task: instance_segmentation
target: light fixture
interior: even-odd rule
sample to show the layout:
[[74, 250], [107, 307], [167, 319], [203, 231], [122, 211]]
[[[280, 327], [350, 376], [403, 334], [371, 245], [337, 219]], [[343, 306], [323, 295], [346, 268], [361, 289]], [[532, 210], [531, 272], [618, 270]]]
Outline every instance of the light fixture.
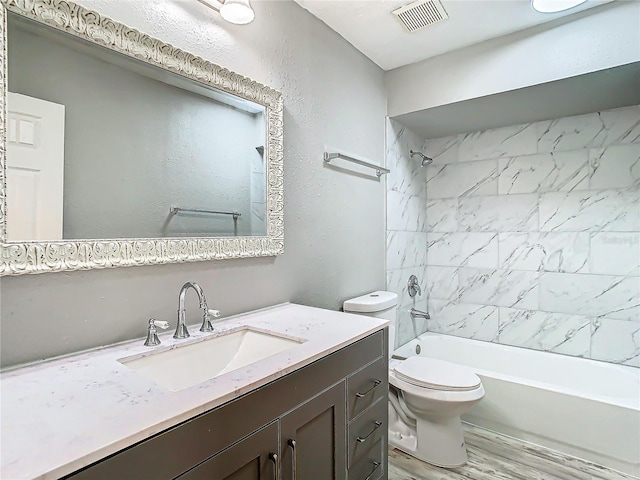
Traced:
[[532, 0], [531, 3], [533, 9], [541, 13], [554, 13], [559, 12], [573, 8], [587, 1], [588, 0]]
[[199, 2], [216, 11], [219, 12], [223, 19], [230, 23], [241, 25], [247, 24], [253, 21], [255, 17], [255, 13], [252, 8], [248, 0], [224, 0], [221, 2], [214, 0], [198, 0]]

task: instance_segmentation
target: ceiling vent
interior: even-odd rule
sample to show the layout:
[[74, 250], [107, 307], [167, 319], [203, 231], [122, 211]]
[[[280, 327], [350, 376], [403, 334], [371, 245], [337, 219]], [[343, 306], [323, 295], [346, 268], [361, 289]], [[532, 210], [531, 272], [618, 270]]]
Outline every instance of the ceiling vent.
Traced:
[[449, 18], [442, 4], [437, 0], [419, 0], [399, 8], [392, 12], [401, 22], [408, 32], [414, 32], [418, 30], [445, 20]]

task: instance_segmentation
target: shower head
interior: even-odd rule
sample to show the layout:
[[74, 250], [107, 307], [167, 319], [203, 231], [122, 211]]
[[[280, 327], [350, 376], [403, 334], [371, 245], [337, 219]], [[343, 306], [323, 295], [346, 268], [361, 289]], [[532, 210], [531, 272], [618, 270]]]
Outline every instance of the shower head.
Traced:
[[421, 167], [424, 167], [429, 165], [433, 162], [432, 158], [428, 157], [420, 152], [416, 152], [412, 150], [410, 150], [410, 157], [412, 158], [416, 155], [418, 155], [422, 159], [421, 163]]

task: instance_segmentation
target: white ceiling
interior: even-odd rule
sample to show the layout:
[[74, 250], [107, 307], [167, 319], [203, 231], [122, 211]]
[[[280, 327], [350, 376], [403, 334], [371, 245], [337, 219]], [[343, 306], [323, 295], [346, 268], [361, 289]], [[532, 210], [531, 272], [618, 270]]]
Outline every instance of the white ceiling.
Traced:
[[542, 14], [531, 9], [530, 0], [442, 0], [442, 4], [449, 15], [449, 19], [409, 34], [391, 12], [401, 6], [409, 4], [413, 0], [294, 0], [338, 33], [384, 70], [389, 70], [413, 63], [444, 53], [521, 30], [606, 3], [613, 0], [590, 0], [575, 8], [556, 14]]

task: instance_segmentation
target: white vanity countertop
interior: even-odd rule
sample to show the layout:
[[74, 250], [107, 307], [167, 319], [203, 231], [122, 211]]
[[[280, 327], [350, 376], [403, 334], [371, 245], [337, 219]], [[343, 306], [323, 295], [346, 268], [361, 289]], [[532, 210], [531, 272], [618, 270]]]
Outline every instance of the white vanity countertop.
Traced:
[[[214, 324], [215, 332], [203, 335], [196, 327], [190, 327], [191, 338], [184, 340], [172, 340], [172, 332], [160, 336], [162, 344], [154, 348], [143, 347], [141, 339], [40, 363], [0, 374], [1, 409], [0, 476], [3, 480], [56, 478], [68, 474], [168, 428], [249, 392], [385, 327], [389, 322], [380, 319], [291, 304], [286, 304], [237, 316]], [[178, 392], [168, 391], [117, 361], [122, 358], [153, 351], [215, 335], [245, 325], [282, 335], [302, 338], [308, 341], [271, 357]]]

